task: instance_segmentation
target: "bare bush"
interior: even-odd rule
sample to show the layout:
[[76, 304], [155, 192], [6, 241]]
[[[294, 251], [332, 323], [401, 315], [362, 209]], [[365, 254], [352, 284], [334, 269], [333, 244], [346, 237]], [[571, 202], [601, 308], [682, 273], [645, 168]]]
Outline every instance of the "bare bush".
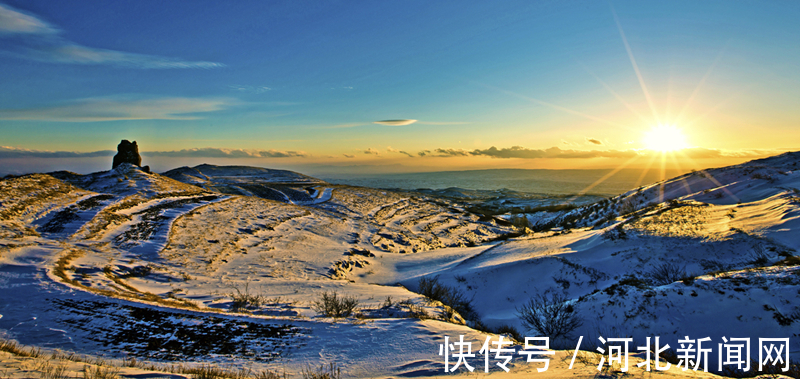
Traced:
[[[460, 291], [456, 288], [441, 284], [438, 280], [438, 276], [433, 277], [421, 277], [419, 280], [419, 293], [430, 300], [439, 301], [461, 315], [464, 319], [474, 321], [479, 318], [473, 307], [470, 300]], [[452, 313], [448, 316], [452, 317]]]
[[682, 266], [675, 263], [663, 262], [657, 265], [649, 272], [645, 274], [652, 284], [657, 286], [669, 284], [683, 279], [687, 277], [686, 266]]
[[631, 214], [637, 211], [637, 206], [634, 199], [632, 197], [623, 201], [621, 205], [620, 204], [619, 214], [623, 216]]
[[552, 340], [567, 337], [574, 331], [584, 323], [576, 314], [573, 306], [565, 295], [554, 292], [550, 293], [546, 292], [537, 295], [531, 298], [528, 303], [517, 309], [517, 314], [522, 320], [523, 325], [529, 329], [534, 331], [540, 335], [548, 337]]
[[520, 214], [518, 215], [512, 215], [510, 220], [513, 226], [517, 228], [517, 229], [521, 229], [523, 230], [526, 228], [530, 228], [531, 224], [529, 220], [525, 214]]
[[753, 247], [753, 251], [749, 255], [749, 263], [754, 266], [759, 267], [764, 266], [768, 264], [770, 260], [769, 256], [762, 245], [757, 245]]
[[237, 312], [261, 307], [266, 301], [265, 296], [257, 294], [250, 294], [249, 289], [249, 282], [246, 282], [243, 291], [236, 287], [234, 289], [237, 293], [231, 293], [227, 295], [232, 298], [231, 311]]
[[524, 338], [520, 332], [514, 327], [509, 325], [504, 324], [497, 327], [491, 329], [493, 333], [507, 336], [517, 342], [523, 342]]
[[324, 292], [321, 297], [321, 298], [313, 302], [312, 309], [321, 314], [328, 317], [350, 317], [357, 309], [359, 302], [354, 296], [339, 295], [335, 290], [330, 292]]

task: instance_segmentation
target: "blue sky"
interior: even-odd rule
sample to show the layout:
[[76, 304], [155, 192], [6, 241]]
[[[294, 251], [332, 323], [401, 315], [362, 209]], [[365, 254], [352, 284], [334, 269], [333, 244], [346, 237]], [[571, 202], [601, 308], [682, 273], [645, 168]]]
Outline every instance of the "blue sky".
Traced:
[[[110, 157], [94, 157], [97, 151], [113, 150], [120, 139], [136, 140], [157, 169], [207, 162], [295, 168], [412, 171], [501, 167], [542, 168], [615, 167], [634, 156], [647, 154], [641, 137], [658, 124], [676, 125], [692, 147], [679, 156], [685, 167], [712, 165], [797, 149], [800, 138], [800, 66], [800, 2], [661, 2], [491, 2], [365, 1], [328, 2], [198, 1], [0, 1], [0, 160], [7, 166], [25, 162], [31, 170], [52, 168], [70, 158], [70, 167], [82, 172], [108, 166]], [[418, 120], [405, 123], [375, 124], [382, 120]]]

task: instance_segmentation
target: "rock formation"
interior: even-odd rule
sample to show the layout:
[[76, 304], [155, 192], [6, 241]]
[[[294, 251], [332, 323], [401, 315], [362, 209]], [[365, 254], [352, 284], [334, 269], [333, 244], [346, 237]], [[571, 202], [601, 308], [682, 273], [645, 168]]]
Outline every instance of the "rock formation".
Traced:
[[[141, 163], [142, 159], [138, 151], [138, 146], [136, 141], [131, 142], [123, 139], [117, 147], [117, 154], [113, 157], [112, 170], [122, 163], [129, 163], [141, 167]], [[142, 167], [145, 172], [149, 172], [149, 166]]]

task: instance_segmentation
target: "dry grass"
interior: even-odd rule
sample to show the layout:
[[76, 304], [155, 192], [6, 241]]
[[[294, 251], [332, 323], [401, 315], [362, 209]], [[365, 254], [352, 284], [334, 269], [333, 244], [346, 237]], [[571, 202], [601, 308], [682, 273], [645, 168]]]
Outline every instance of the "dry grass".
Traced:
[[36, 371], [39, 371], [41, 379], [69, 379], [68, 368], [66, 362], [62, 361], [57, 361], [54, 363], [49, 360], [40, 358], [37, 363]]
[[25, 357], [37, 358], [43, 356], [42, 352], [39, 348], [33, 347], [26, 348], [15, 341], [11, 340], [0, 340], [0, 351], [4, 351], [18, 356]]
[[323, 364], [317, 369], [313, 369], [309, 366], [302, 370], [301, 372], [303, 379], [341, 379], [341, 375], [340, 368], [337, 367], [335, 363], [330, 363], [327, 369]]
[[93, 369], [90, 365], [85, 365], [83, 372], [83, 379], [118, 379], [121, 377], [119, 375], [120, 369], [115, 367], [109, 367], [95, 366]]
[[[25, 359], [31, 359], [32, 368], [44, 379], [71, 379], [83, 377], [85, 379], [118, 379], [122, 377], [121, 371], [125, 368], [135, 368], [147, 371], [188, 375], [194, 378], [215, 379], [287, 379], [286, 374], [279, 374], [271, 370], [255, 371], [251, 369], [231, 366], [223, 367], [207, 364], [198, 366], [181, 364], [154, 363], [145, 361], [139, 361], [134, 358], [110, 361], [105, 359], [56, 350], [51, 353], [45, 354], [41, 349], [34, 347], [26, 347], [12, 340], [0, 339], [0, 351], [4, 351]], [[82, 370], [73, 368], [70, 370], [70, 362], [85, 363]], [[7, 369], [0, 377], [9, 376]], [[338, 375], [329, 377], [339, 379]], [[315, 372], [325, 372], [323, 369]], [[324, 376], [317, 376], [316, 378], [324, 378]]]

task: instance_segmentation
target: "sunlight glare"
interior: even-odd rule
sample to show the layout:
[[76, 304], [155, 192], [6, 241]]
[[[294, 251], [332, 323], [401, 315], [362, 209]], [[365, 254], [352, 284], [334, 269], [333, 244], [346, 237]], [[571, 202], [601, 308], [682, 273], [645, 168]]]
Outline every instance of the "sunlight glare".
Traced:
[[667, 152], [679, 150], [689, 147], [685, 137], [681, 130], [672, 125], [659, 125], [646, 132], [643, 141], [646, 148], [654, 151]]

